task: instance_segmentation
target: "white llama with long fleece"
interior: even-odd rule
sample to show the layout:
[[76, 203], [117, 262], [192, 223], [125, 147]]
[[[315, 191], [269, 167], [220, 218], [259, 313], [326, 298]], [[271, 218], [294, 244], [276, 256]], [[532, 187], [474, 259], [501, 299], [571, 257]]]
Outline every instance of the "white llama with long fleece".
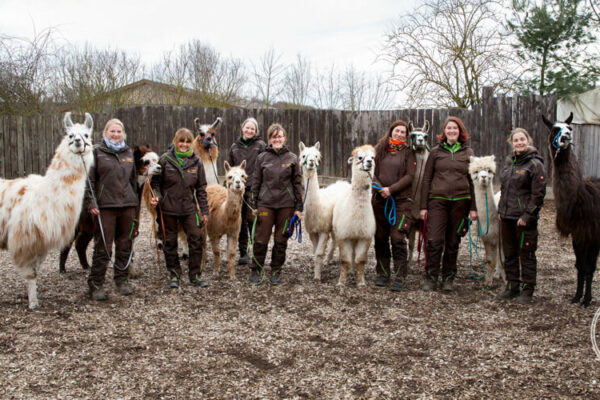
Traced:
[[496, 170], [495, 155], [481, 157], [470, 157], [469, 172], [473, 181], [479, 224], [477, 228], [480, 232], [485, 249], [486, 274], [485, 279], [485, 284], [491, 287], [495, 276], [500, 275], [505, 283], [506, 281], [505, 273], [500, 259], [499, 234], [498, 204], [500, 196], [500, 192], [494, 196], [493, 180]]
[[70, 113], [66, 113], [64, 120], [65, 136], [59, 145], [49, 167], [44, 176], [36, 175], [10, 180], [0, 179], [0, 249], [7, 249], [18, 271], [28, 283], [28, 296], [29, 308], [33, 309], [39, 307], [37, 296], [37, 269], [52, 248], [61, 248], [70, 242], [81, 211], [86, 182], [87, 173], [93, 162], [92, 143], [93, 120], [90, 114], [85, 113], [85, 124], [73, 124]]
[[[332, 232], [333, 206], [340, 194], [350, 190], [350, 184], [344, 181], [340, 181], [335, 184], [323, 189], [319, 187], [318, 172], [321, 160], [320, 142], [316, 142], [313, 147], [306, 147], [302, 141], [299, 145], [300, 155], [300, 160], [303, 170], [303, 176], [307, 178], [303, 183], [306, 195], [303, 216], [305, 231], [308, 233], [313, 246], [314, 264], [314, 279], [320, 281], [321, 279], [321, 270], [324, 263], [324, 258], [327, 246], [328, 240]], [[335, 249], [335, 243], [328, 258], [331, 258]]]
[[217, 117], [213, 124], [203, 124], [199, 118], [195, 118], [194, 122], [197, 135], [192, 143], [192, 147], [196, 155], [201, 159], [204, 169], [207, 182], [207, 185], [218, 184], [217, 167], [217, 161], [219, 153], [217, 143], [215, 138], [216, 132], [222, 122], [222, 118]]
[[345, 286], [347, 275], [351, 265], [354, 265], [357, 276], [357, 286], [365, 286], [364, 269], [367, 258], [367, 252], [375, 233], [376, 224], [371, 202], [371, 186], [375, 163], [375, 153], [372, 145], [364, 145], [354, 149], [348, 163], [352, 165], [352, 177], [350, 189], [341, 194], [334, 206], [332, 227], [335, 239], [339, 249], [341, 265], [338, 285]]

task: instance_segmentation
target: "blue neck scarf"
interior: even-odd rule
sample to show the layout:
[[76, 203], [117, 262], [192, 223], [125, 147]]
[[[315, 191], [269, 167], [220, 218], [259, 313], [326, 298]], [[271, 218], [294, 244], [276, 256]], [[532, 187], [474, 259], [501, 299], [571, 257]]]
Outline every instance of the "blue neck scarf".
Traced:
[[119, 151], [125, 147], [126, 146], [123, 138], [120, 142], [114, 142], [105, 137], [104, 140], [104, 142], [108, 148], [114, 151]]

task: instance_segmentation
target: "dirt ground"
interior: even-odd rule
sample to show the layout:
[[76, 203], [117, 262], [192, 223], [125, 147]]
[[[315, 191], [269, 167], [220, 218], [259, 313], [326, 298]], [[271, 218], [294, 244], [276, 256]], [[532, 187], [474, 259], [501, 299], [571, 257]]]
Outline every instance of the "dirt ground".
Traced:
[[100, 304], [87, 297], [86, 272], [80, 268], [75, 254], [71, 254], [65, 275], [58, 274], [58, 252], [52, 252], [42, 266], [39, 278], [40, 310], [28, 311], [25, 284], [16, 274], [6, 252], [0, 253], [0, 268], [5, 284], [0, 287], [0, 398], [48, 399], [105, 398], [238, 398], [378, 398], [600, 398], [600, 360], [596, 359], [590, 340], [590, 326], [600, 298], [596, 284], [592, 306], [587, 309], [568, 303], [575, 290], [574, 256], [568, 239], [558, 237], [553, 226], [554, 210], [551, 202], [543, 209], [540, 235], [538, 288], [531, 306], [497, 302], [494, 298], [500, 287], [490, 290], [469, 276], [467, 241], [462, 243], [456, 293], [426, 293], [420, 290], [421, 271], [413, 267], [405, 290], [397, 294], [374, 286], [374, 256], [371, 249], [366, 288], [356, 289], [353, 278], [344, 289], [336, 288], [339, 266], [332, 264], [325, 268], [322, 283], [313, 283], [309, 239], [300, 244], [290, 241], [282, 286], [274, 287], [267, 283], [257, 287], [247, 284], [248, 270], [238, 266], [239, 282], [229, 282], [224, 265], [218, 278], [213, 274], [211, 261], [205, 275], [212, 285], [202, 290], [183, 283], [181, 290], [168, 289], [164, 279], [157, 288], [156, 255], [150, 235], [142, 233], [137, 243], [137, 262], [145, 268], [142, 278], [133, 281], [134, 295], [125, 298], [116, 294], [109, 276], [110, 299]]

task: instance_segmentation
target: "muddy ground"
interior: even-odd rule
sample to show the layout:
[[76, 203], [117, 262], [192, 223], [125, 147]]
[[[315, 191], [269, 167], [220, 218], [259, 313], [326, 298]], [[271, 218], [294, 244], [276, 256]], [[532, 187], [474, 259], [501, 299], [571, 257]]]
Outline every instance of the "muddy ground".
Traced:
[[135, 293], [129, 297], [117, 296], [109, 277], [110, 299], [103, 303], [92, 302], [86, 294], [86, 272], [81, 270], [73, 253], [69, 259], [66, 274], [58, 274], [58, 253], [53, 251], [42, 265], [39, 278], [40, 310], [28, 311], [24, 282], [17, 277], [6, 252], [0, 253], [0, 269], [5, 282], [0, 288], [0, 398], [60, 399], [81, 398], [293, 398], [600, 398], [600, 361], [595, 358], [590, 339], [590, 325], [600, 300], [597, 283], [591, 308], [587, 309], [568, 303], [575, 290], [574, 256], [568, 239], [558, 237], [553, 226], [554, 210], [550, 202], [542, 212], [538, 281], [534, 304], [527, 306], [498, 302], [493, 297], [501, 288], [486, 289], [480, 280], [469, 278], [467, 242], [463, 240], [456, 293], [424, 292], [420, 290], [421, 271], [412, 267], [406, 290], [398, 294], [373, 286], [374, 258], [371, 248], [366, 288], [356, 289], [353, 278], [344, 290], [335, 286], [339, 268], [333, 264], [325, 268], [322, 284], [312, 282], [310, 243], [290, 242], [283, 284], [275, 288], [267, 283], [257, 287], [247, 284], [248, 270], [238, 266], [239, 282], [229, 282], [224, 266], [219, 277], [214, 277], [211, 262], [206, 276], [212, 286], [201, 290], [184, 283], [180, 290], [168, 289], [164, 280], [155, 288], [157, 274], [156, 256], [150, 236], [143, 233], [138, 240], [137, 262], [145, 267], [144, 275], [133, 282]]

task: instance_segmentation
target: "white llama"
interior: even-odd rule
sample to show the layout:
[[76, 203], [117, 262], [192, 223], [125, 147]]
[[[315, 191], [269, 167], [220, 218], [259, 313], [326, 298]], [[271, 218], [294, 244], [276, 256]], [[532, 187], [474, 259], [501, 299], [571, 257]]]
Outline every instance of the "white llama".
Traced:
[[375, 155], [373, 145], [364, 145], [354, 149], [347, 163], [352, 164], [352, 177], [350, 189], [341, 194], [334, 206], [332, 223], [334, 236], [339, 249], [341, 265], [338, 285], [345, 286], [347, 275], [352, 264], [355, 268], [357, 276], [357, 286], [365, 286], [364, 269], [367, 258], [367, 253], [376, 229], [375, 219], [371, 203], [371, 186], [374, 167], [374, 161]]
[[[300, 153], [300, 160], [303, 170], [303, 176], [307, 178], [303, 183], [306, 195], [304, 206], [303, 218], [305, 229], [308, 233], [313, 246], [314, 264], [314, 279], [320, 281], [321, 279], [321, 270], [324, 263], [324, 257], [329, 237], [332, 233], [332, 229], [333, 207], [339, 195], [345, 191], [350, 189], [350, 183], [341, 181], [324, 189], [319, 188], [318, 171], [321, 159], [320, 146], [320, 142], [316, 142], [313, 147], [306, 147], [302, 141], [299, 145]], [[331, 250], [328, 260], [332, 258], [335, 248], [335, 244]]]
[[64, 246], [71, 241], [81, 210], [86, 181], [87, 173], [93, 162], [92, 143], [93, 118], [86, 112], [84, 124], [73, 124], [70, 113], [66, 113], [64, 120], [65, 136], [59, 145], [45, 176], [36, 175], [10, 180], [0, 179], [0, 248], [8, 250], [20, 274], [28, 283], [28, 300], [30, 310], [39, 307], [37, 296], [37, 269], [51, 249]]
[[409, 233], [408, 258], [409, 266], [412, 260], [416, 233], [418, 229], [418, 223], [420, 219], [420, 207], [421, 187], [425, 165], [429, 155], [428, 136], [428, 132], [430, 128], [429, 122], [426, 120], [423, 127], [420, 128], [414, 127], [412, 120], [409, 123], [409, 132], [411, 148], [414, 153], [417, 162], [416, 169], [416, 174], [412, 184], [412, 194], [413, 203], [411, 209], [412, 218], [414, 222]]
[[[240, 166], [235, 167], [231, 167], [227, 161], [224, 162], [226, 173], [225, 182], [226, 188], [220, 185], [211, 185], [207, 187], [207, 196], [209, 208], [209, 219], [206, 227], [208, 236], [210, 239], [214, 258], [213, 261], [215, 274], [219, 275], [221, 264], [221, 253], [219, 243], [222, 236], [227, 234], [227, 261], [230, 280], [235, 280], [235, 258], [241, 224], [241, 211], [243, 198], [247, 176], [244, 170], [246, 163], [245, 159]], [[206, 250], [206, 239], [203, 243], [204, 250], [203, 255], [202, 269], [204, 269]]]
[[215, 134], [222, 121], [220, 117], [217, 118], [213, 124], [202, 124], [200, 118], [195, 118], [194, 121], [197, 135], [192, 144], [194, 151], [200, 158], [203, 164], [207, 183], [206, 185], [219, 184], [218, 179], [217, 167], [218, 149]]
[[482, 237], [486, 255], [485, 260], [487, 269], [485, 279], [485, 284], [491, 287], [495, 276], [499, 274], [505, 283], [506, 281], [505, 273], [500, 259], [498, 205], [500, 192], [494, 196], [493, 181], [496, 169], [495, 155], [481, 157], [470, 156], [469, 173], [473, 182], [478, 216], [478, 230]]

